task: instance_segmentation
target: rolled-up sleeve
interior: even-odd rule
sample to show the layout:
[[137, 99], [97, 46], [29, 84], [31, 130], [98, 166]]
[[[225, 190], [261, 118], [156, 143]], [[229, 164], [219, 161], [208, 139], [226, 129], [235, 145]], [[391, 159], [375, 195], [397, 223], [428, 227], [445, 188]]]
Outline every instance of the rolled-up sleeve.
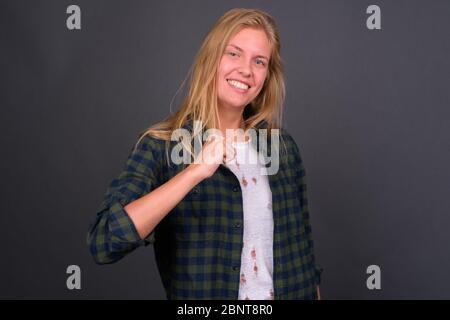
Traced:
[[158, 142], [154, 138], [147, 136], [140, 140], [136, 147], [133, 147], [126, 161], [124, 168], [117, 178], [113, 179], [108, 188], [105, 194], [101, 207], [97, 212], [94, 219], [91, 224], [87, 236], [87, 242], [90, 252], [97, 264], [107, 264], [116, 262], [135, 249], [140, 246], [149, 244], [155, 242], [155, 229], [147, 236], [143, 239], [141, 239], [133, 222], [124, 208], [129, 203], [140, 198], [151, 191], [159, 185], [160, 155], [158, 151]]

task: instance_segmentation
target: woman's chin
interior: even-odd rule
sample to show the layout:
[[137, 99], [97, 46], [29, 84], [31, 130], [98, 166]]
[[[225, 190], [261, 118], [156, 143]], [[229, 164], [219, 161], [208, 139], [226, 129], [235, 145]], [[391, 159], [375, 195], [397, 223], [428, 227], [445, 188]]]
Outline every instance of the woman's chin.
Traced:
[[243, 110], [248, 103], [245, 101], [229, 101], [219, 104], [228, 108], [226, 109], [241, 109]]

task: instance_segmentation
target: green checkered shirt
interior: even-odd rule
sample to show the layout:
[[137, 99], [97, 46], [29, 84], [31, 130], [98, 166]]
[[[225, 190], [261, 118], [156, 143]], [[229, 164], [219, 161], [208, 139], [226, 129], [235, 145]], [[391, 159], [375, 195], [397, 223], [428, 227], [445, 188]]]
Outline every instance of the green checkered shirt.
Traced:
[[[173, 177], [186, 167], [168, 162], [165, 141], [147, 135], [132, 149], [121, 173], [111, 183], [105, 194], [101, 207], [91, 225], [87, 237], [88, 246], [96, 264], [114, 263], [140, 246], [153, 244], [158, 268], [168, 299], [237, 299], [239, 291], [241, 256], [243, 241], [243, 204], [240, 184], [236, 176], [221, 163], [214, 175], [201, 181], [184, 198], [156, 227], [145, 239], [141, 239], [132, 221], [124, 209], [127, 204], [150, 192]], [[274, 299], [315, 299], [322, 269], [318, 268], [315, 263], [308, 208], [304, 169], [297, 144], [285, 129], [280, 129], [280, 152], [279, 171], [274, 175], [268, 175], [272, 196], [272, 205], [274, 225], [273, 244], [273, 267]], [[183, 128], [192, 129], [192, 125], [189, 121]], [[271, 151], [269, 139], [267, 150]], [[177, 142], [171, 141], [171, 148]]]

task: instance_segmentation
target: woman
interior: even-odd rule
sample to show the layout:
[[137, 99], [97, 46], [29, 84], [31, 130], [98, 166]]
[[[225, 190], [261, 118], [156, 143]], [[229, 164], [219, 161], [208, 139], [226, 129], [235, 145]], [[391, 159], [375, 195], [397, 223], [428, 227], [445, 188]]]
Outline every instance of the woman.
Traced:
[[[114, 263], [139, 246], [153, 243], [158, 267], [168, 299], [319, 299], [318, 287], [321, 271], [315, 265], [309, 218], [304, 170], [298, 148], [294, 140], [281, 126], [282, 107], [284, 100], [284, 80], [281, 61], [279, 33], [272, 17], [262, 11], [250, 9], [233, 9], [223, 15], [206, 36], [194, 62], [191, 75], [189, 91], [180, 109], [166, 120], [151, 127], [141, 135], [131, 152], [122, 173], [112, 181], [105, 195], [102, 205], [88, 233], [87, 241], [95, 261], [100, 264]], [[173, 133], [188, 133], [189, 142], [182, 138], [183, 150], [188, 150], [190, 162], [181, 164], [173, 159], [179, 153], [174, 151]], [[279, 152], [279, 162], [275, 171], [269, 174], [262, 157], [262, 140], [270, 145], [271, 157]], [[279, 131], [284, 148], [279, 148], [277, 139], [270, 135], [268, 141], [251, 133], [261, 129]], [[217, 129], [216, 134], [210, 136], [198, 152], [192, 151], [192, 142], [201, 141], [203, 129]], [[256, 164], [242, 161], [247, 154], [258, 155]]]

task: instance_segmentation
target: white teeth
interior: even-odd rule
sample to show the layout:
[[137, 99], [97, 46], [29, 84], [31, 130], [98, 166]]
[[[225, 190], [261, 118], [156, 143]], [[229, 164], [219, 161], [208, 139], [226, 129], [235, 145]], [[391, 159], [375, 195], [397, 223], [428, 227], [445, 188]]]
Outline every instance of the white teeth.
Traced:
[[230, 84], [235, 87], [243, 90], [248, 90], [249, 88], [249, 86], [241, 82], [234, 80], [227, 80], [229, 84]]

